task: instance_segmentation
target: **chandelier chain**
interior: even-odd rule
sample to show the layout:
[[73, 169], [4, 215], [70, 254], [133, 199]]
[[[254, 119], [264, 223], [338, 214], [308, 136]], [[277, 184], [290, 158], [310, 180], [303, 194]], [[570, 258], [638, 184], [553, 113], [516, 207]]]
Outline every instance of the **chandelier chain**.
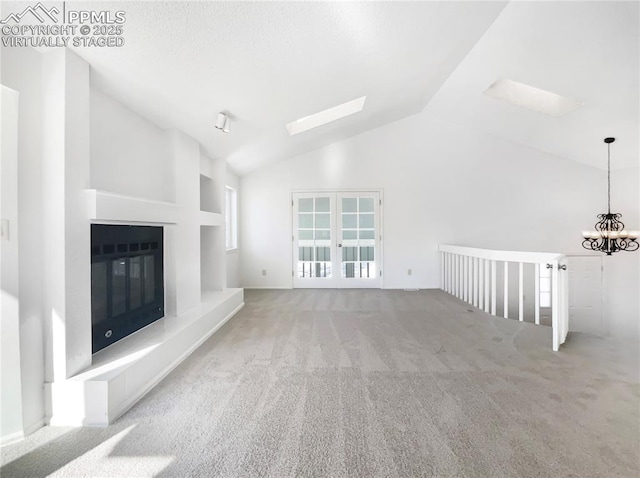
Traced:
[[610, 168], [610, 148], [611, 144], [607, 142], [608, 152], [608, 212], [610, 215], [611, 211], [610, 203], [611, 195], [611, 180], [610, 175], [611, 177]]

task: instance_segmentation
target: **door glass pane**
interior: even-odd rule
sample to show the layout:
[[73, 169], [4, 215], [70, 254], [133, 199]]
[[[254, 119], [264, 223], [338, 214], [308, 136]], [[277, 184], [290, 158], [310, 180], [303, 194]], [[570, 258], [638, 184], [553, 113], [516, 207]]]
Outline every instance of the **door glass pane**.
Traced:
[[330, 248], [328, 247], [317, 247], [316, 250], [316, 257], [318, 261], [330, 261]]
[[330, 252], [331, 242], [331, 204], [329, 196], [310, 198], [298, 198], [298, 248], [297, 277], [302, 278], [331, 278], [331, 256]]
[[348, 240], [357, 239], [358, 231], [356, 230], [343, 230], [342, 232], [342, 236], [344, 240]]
[[344, 270], [343, 277], [348, 278], [355, 278], [355, 270], [354, 263], [345, 263], [344, 266]]
[[367, 247], [360, 247], [360, 260], [363, 261], [373, 261], [374, 259], [374, 247], [369, 246]]
[[313, 212], [313, 198], [300, 198], [299, 201], [299, 206], [298, 208], [299, 212]]
[[344, 247], [342, 248], [343, 254], [343, 261], [350, 261], [352, 262], [357, 260], [357, 247]]
[[360, 239], [364, 239], [373, 240], [375, 237], [375, 231], [373, 230], [362, 230], [360, 231], [359, 232], [359, 237]]
[[357, 198], [342, 198], [342, 212], [350, 212], [354, 213], [357, 212]]
[[318, 198], [315, 198], [315, 212], [330, 212], [330, 199], [327, 197], [322, 197]]
[[329, 229], [330, 227], [330, 214], [316, 214], [315, 217], [316, 220], [315, 225], [316, 228], [324, 228]]
[[372, 214], [359, 214], [359, 228], [373, 228], [374, 226], [374, 215]]
[[356, 228], [357, 226], [357, 221], [356, 223], [357, 215], [355, 214], [344, 214], [343, 212], [342, 217], [342, 227], [345, 228]]
[[374, 211], [374, 199], [372, 198], [359, 198], [359, 212], [369, 212], [373, 213]]
[[313, 215], [311, 214], [299, 214], [298, 225], [299, 228], [313, 228]]

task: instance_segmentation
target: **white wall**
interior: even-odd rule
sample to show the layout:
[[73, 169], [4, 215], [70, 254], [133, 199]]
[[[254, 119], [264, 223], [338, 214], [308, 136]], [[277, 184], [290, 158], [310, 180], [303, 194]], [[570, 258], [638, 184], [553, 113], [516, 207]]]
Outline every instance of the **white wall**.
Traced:
[[[596, 213], [601, 211], [606, 193], [606, 172], [435, 119], [425, 112], [292, 159], [285, 160], [242, 177], [241, 227], [242, 277], [244, 287], [291, 287], [291, 256], [290, 195], [292, 189], [343, 188], [380, 188], [384, 190], [383, 263], [384, 288], [439, 288], [439, 272], [438, 243], [446, 243], [491, 248], [556, 252], [582, 252], [580, 231], [592, 227]], [[638, 306], [634, 297], [638, 287], [638, 278], [630, 275], [637, 257], [628, 256], [614, 259], [621, 262], [620, 268], [630, 279], [620, 292], [623, 297], [616, 300], [622, 313], [608, 316], [610, 330], [618, 335], [629, 333], [638, 334]], [[260, 275], [262, 268], [267, 270], [267, 276]], [[413, 270], [413, 276], [406, 275], [409, 268]]]
[[[228, 251], [226, 257], [226, 286], [232, 288], [241, 287], [240, 268], [240, 257], [241, 253], [240, 248], [232, 251]], [[238, 221], [240, 220], [240, 206], [241, 202], [240, 181], [239, 177], [227, 168], [226, 175], [226, 185], [235, 189], [236, 193]], [[241, 224], [238, 223], [238, 238], [240, 235], [240, 230]]]
[[[610, 335], [622, 337], [629, 336], [638, 338], [640, 325], [640, 251], [636, 252], [623, 252], [603, 257], [603, 280], [605, 292], [603, 299], [603, 308], [605, 312], [605, 328]], [[622, 220], [628, 229], [640, 230], [640, 167], [611, 172], [611, 186], [612, 190], [611, 205], [612, 212], [622, 213]], [[596, 224], [595, 214], [606, 212], [606, 196], [602, 194], [599, 198], [599, 207], [594, 211], [592, 221], [588, 224]], [[615, 152], [612, 147], [612, 162], [615, 161]]]
[[91, 88], [91, 188], [108, 191], [141, 198], [173, 202], [176, 198], [171, 138], [169, 133], [98, 90]]
[[18, 134], [19, 96], [17, 92], [0, 84], [1, 127], [0, 138], [0, 213], [2, 233], [0, 237], [0, 391], [0, 402], [2, 406], [0, 413], [0, 444], [23, 437], [21, 369], [20, 364], [19, 259], [18, 190]]
[[20, 333], [20, 359], [23, 403], [22, 408], [24, 428], [26, 434], [41, 426], [44, 419], [43, 383], [44, 379], [43, 322], [43, 243], [45, 239], [43, 225], [42, 164], [42, 61], [41, 54], [30, 48], [2, 48], [2, 83], [19, 93], [18, 154], [18, 167], [19, 263]]

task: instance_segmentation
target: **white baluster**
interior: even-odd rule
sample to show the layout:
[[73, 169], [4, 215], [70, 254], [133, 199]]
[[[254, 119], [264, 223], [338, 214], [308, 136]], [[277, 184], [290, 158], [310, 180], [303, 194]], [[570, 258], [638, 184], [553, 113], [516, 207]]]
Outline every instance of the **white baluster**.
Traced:
[[473, 259], [474, 263], [474, 271], [473, 280], [474, 284], [473, 293], [473, 305], [478, 308], [479, 282], [479, 259], [474, 257]]
[[484, 308], [485, 313], [489, 313], [490, 309], [490, 283], [489, 285], [490, 278], [490, 264], [489, 260], [484, 260], [485, 283], [485, 287], [484, 291], [485, 293]]
[[560, 337], [559, 308], [559, 294], [558, 267], [557, 260], [552, 263], [552, 294], [551, 298], [552, 306], [552, 334], [553, 338], [552, 347], [553, 351], [558, 351], [560, 343]]
[[485, 263], [484, 259], [479, 259], [479, 269], [478, 274], [479, 274], [478, 307], [482, 310], [484, 307], [484, 290], [485, 286], [484, 277], [484, 267]]
[[456, 292], [455, 294], [457, 298], [460, 298], [460, 257], [457, 253], [455, 256], [455, 260], [456, 264], [455, 267], [456, 275], [455, 288]]
[[534, 293], [535, 297], [534, 298], [534, 310], [535, 324], [538, 325], [540, 324], [540, 263], [535, 263], [534, 280], [535, 288]]
[[474, 301], [475, 275], [474, 277], [475, 271], [475, 258], [470, 256], [469, 261], [469, 298], [468, 302], [473, 305]]
[[524, 318], [524, 296], [523, 273], [523, 264], [521, 261], [519, 264], [519, 321], [523, 322]]
[[468, 256], [463, 256], [464, 261], [463, 270], [463, 299], [464, 301], [468, 301]]
[[509, 267], [508, 266], [509, 264], [506, 260], [504, 263], [504, 297], [503, 295], [504, 303], [504, 307], [503, 314], [504, 318], [508, 318], [508, 297], [509, 293], [508, 272]]
[[496, 270], [497, 268], [495, 260], [491, 260], [491, 314], [495, 316], [497, 315], [497, 289]]

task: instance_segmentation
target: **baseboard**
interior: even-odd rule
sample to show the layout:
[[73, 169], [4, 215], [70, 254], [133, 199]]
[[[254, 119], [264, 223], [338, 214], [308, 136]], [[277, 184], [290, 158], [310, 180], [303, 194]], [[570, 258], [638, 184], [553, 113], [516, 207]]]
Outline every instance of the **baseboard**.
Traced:
[[30, 435], [44, 426], [45, 426], [45, 417], [42, 417], [23, 429], [23, 431], [19, 431], [2, 437], [0, 439], [0, 447], [14, 443], [21, 440]]
[[28, 436], [30, 435], [41, 428], [46, 425], [46, 421], [44, 416], [24, 428], [24, 436]]
[[19, 432], [12, 433], [8, 435], [0, 437], [0, 447], [3, 447], [21, 440], [25, 438], [25, 433], [22, 431], [17, 431]]
[[141, 391], [124, 404], [123, 409], [113, 416], [109, 418], [110, 423], [114, 422], [132, 407], [145, 395], [159, 383], [181, 363], [227, 322], [244, 307], [245, 303], [243, 302], [238, 306], [205, 335], [195, 343], [181, 355], [177, 358], [148, 383]]
[[244, 290], [292, 290], [293, 288], [289, 286], [273, 286], [269, 287], [267, 286], [263, 287], [261, 286], [257, 286], [255, 287], [244, 287]]

